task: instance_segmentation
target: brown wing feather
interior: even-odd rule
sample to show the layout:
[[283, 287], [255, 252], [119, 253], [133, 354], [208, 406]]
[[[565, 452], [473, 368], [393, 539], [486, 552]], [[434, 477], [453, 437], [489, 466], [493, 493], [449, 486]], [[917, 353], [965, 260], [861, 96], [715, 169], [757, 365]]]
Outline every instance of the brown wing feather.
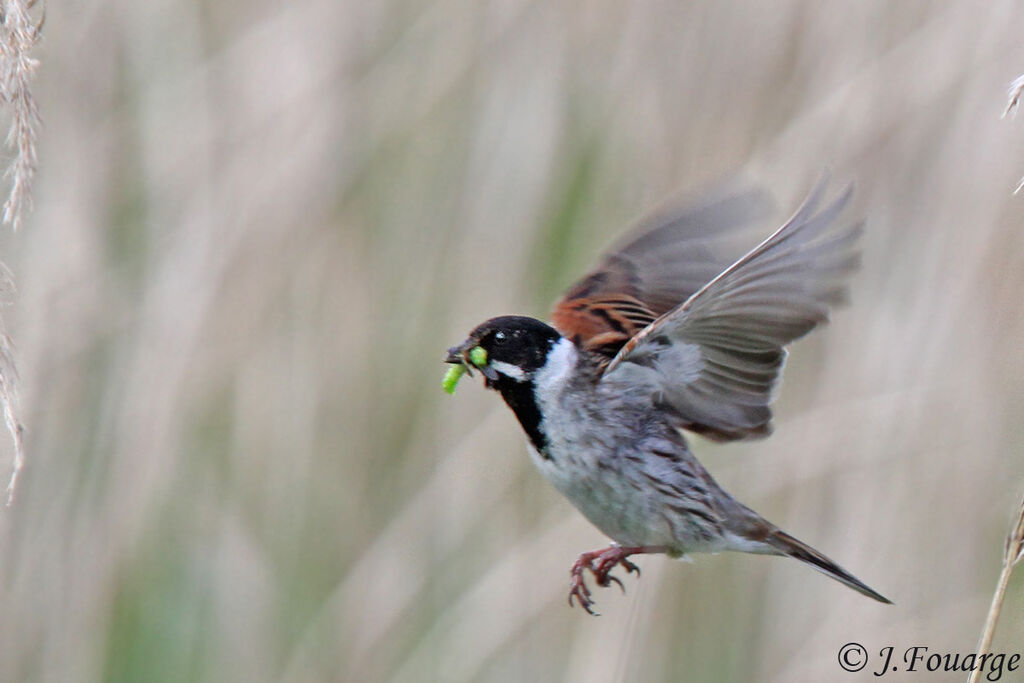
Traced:
[[655, 319], [656, 315], [634, 296], [622, 293], [607, 296], [564, 298], [551, 314], [553, 324], [561, 333], [574, 341], [577, 346], [600, 356], [605, 356], [610, 360], [626, 342]]
[[624, 243], [607, 255], [597, 267], [572, 286], [554, 308], [551, 317], [554, 327], [579, 347], [610, 361], [631, 338], [660, 316], [687, 299], [731, 263], [741, 252], [724, 248], [723, 238], [767, 213], [770, 202], [762, 191], [754, 189], [741, 192], [722, 193], [698, 206], [666, 208], [641, 222]]

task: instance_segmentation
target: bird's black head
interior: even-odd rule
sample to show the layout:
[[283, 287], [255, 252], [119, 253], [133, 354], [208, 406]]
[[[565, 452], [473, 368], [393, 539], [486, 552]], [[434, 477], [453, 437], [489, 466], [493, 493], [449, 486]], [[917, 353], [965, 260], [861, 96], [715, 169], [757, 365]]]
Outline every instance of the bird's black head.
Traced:
[[[535, 372], [543, 367], [552, 348], [561, 337], [554, 328], [536, 319], [523, 316], [503, 316], [488, 320], [474, 329], [463, 343], [448, 350], [446, 362], [465, 365], [470, 370], [477, 368], [485, 375], [487, 387], [501, 389], [511, 383], [522, 383], [531, 381]], [[472, 351], [478, 347], [486, 354], [486, 364], [479, 363], [480, 357], [472, 358]]]
[[549, 354], [562, 337], [555, 329], [536, 319], [520, 316], [504, 316], [488, 320], [474, 329], [463, 343], [448, 350], [445, 362], [463, 365], [469, 372], [478, 368], [485, 377], [485, 386], [500, 392], [507, 405], [513, 410], [531, 442], [539, 453], [546, 457], [548, 440], [542, 426], [543, 417], [536, 401], [534, 376], [548, 362]]

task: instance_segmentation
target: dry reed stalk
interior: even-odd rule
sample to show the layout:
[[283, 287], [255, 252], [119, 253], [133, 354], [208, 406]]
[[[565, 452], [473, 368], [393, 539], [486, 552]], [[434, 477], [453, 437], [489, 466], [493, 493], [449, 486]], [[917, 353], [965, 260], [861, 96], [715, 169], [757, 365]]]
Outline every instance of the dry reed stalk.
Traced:
[[[977, 650], [977, 655], [979, 659], [990, 651], [995, 630], [1001, 611], [1008, 583], [1014, 567], [1024, 558], [1024, 500], [1021, 506], [1016, 522], [1006, 540], [1004, 552], [1003, 566], [990, 607], [983, 632]], [[980, 666], [973, 670], [967, 683], [977, 683], [984, 669]]]
[[[1005, 544], [1002, 570], [992, 600], [977, 650], [978, 659], [988, 653], [991, 647], [995, 630], [1002, 608], [1008, 583], [1014, 567], [1024, 558], [1024, 501], [1023, 501], [1015, 524], [1008, 535]], [[1024, 74], [1016, 78], [1009, 87], [1007, 104], [1001, 117], [1016, 116], [1022, 95], [1024, 95]], [[971, 672], [967, 683], [977, 683], [984, 668], [979, 666]], [[1016, 195], [1024, 186], [1023, 178], [1014, 191]]]

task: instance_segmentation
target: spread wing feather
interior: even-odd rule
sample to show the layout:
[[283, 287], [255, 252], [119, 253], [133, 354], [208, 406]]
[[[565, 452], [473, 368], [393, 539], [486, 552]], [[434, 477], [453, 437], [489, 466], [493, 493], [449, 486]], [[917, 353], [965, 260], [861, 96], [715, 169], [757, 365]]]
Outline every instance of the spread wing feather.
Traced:
[[836, 220], [848, 201], [853, 189], [847, 189], [839, 198], [818, 211], [824, 190], [823, 181], [785, 225], [694, 293], [687, 301], [660, 316], [626, 343], [606, 368], [601, 381], [628, 387], [641, 387], [678, 416], [679, 426], [721, 441], [764, 436], [771, 432], [771, 403], [786, 356], [785, 346], [827, 320], [830, 306], [845, 299], [845, 279], [858, 265], [857, 241], [862, 226], [837, 227]]
[[572, 286], [554, 308], [551, 317], [554, 327], [578, 346], [610, 361], [624, 344], [660, 316], [686, 300], [738, 256], [722, 244], [731, 233], [766, 214], [771, 203], [762, 190], [748, 190], [723, 195], [698, 207], [673, 207], [654, 214], [638, 226], [627, 241], [607, 255], [597, 267]]

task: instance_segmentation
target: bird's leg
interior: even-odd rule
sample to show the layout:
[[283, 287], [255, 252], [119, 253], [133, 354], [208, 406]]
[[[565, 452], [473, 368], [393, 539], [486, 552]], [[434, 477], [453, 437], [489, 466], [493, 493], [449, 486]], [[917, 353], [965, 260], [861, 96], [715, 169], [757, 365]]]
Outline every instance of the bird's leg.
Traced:
[[592, 609], [594, 602], [591, 598], [591, 592], [584, 581], [584, 572], [589, 569], [599, 586], [606, 587], [615, 582], [625, 593], [624, 584], [609, 572], [619, 564], [629, 573], [640, 575], [639, 567], [627, 559], [630, 555], [645, 553], [659, 553], [666, 552], [666, 548], [659, 546], [642, 546], [624, 547], [613, 543], [610, 547], [581, 554], [572, 567], [570, 589], [568, 600], [571, 607], [575, 598], [581, 607], [591, 615], [599, 615]]

